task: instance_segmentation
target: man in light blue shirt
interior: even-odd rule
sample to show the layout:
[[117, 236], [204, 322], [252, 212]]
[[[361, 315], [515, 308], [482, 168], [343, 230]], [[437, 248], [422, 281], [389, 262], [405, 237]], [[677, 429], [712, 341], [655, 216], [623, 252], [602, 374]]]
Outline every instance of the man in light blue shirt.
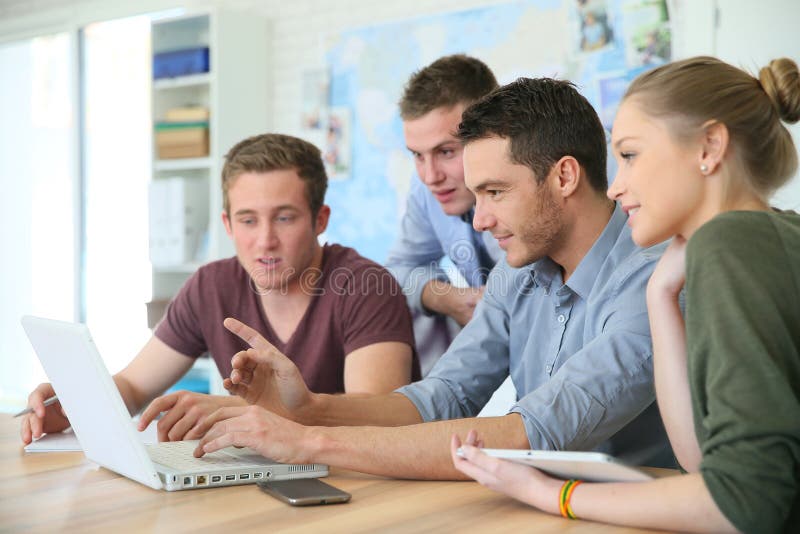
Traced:
[[[406, 144], [414, 159], [418, 179], [413, 178], [398, 236], [389, 253], [385, 264], [402, 286], [414, 316], [414, 330], [423, 373], [427, 372], [449, 345], [458, 329], [469, 321], [483, 292], [488, 274], [503, 253], [489, 234], [477, 231], [472, 226], [474, 195], [465, 187], [461, 143], [455, 136], [463, 109], [497, 87], [495, 76], [486, 64], [475, 58], [460, 54], [443, 57], [414, 73], [408, 81], [399, 104]], [[457, 272], [448, 273], [440, 267], [440, 259], [447, 257]]]
[[486, 293], [472, 321], [465, 327], [425, 380], [396, 390], [411, 400], [425, 421], [471, 417], [477, 414], [497, 387], [510, 374], [516, 390], [523, 396], [509, 411], [521, 415], [531, 448], [549, 450], [600, 450], [622, 457], [633, 464], [664, 465], [672, 462], [654, 403], [624, 432], [615, 432], [630, 422], [632, 415], [627, 408], [653, 396], [650, 334], [643, 290], [662, 249], [641, 251], [632, 243], [624, 212], [616, 206], [605, 229], [565, 284], [560, 266], [548, 257], [516, 270], [502, 259], [490, 276]]
[[462, 113], [467, 106], [497, 88], [497, 81], [488, 66], [476, 58], [458, 54], [441, 58], [411, 75], [399, 104], [406, 144], [413, 157], [419, 180], [413, 180], [398, 238], [390, 251], [386, 264], [404, 288], [411, 308], [430, 314], [438, 313], [452, 317], [462, 326], [469, 320], [482, 291], [460, 291], [450, 285], [447, 274], [438, 266], [439, 259], [448, 256], [471, 288], [483, 288], [488, 273], [502, 254], [494, 240], [471, 227], [475, 196], [465, 185], [462, 155], [463, 148], [456, 134]]
[[[492, 93], [464, 111], [458, 135], [464, 145], [465, 182], [477, 197], [473, 224], [478, 231], [490, 231], [507, 256], [489, 275], [487, 290], [472, 319], [425, 379], [388, 395], [322, 395], [310, 393], [290, 363], [253, 330], [233, 320], [225, 324], [256, 350], [236, 354], [227, 387], [255, 406], [219, 410], [205, 421], [197, 456], [231, 445], [246, 445], [283, 462], [319, 462], [387, 476], [435, 479], [465, 478], [451, 466], [449, 436], [476, 428], [486, 447], [608, 451], [638, 464], [667, 465], [672, 455], [654, 404], [652, 348], [645, 302], [645, 287], [661, 250], [639, 250], [631, 240], [625, 214], [607, 196], [605, 134], [595, 111], [570, 83], [548, 79], [521, 79]], [[474, 418], [501, 381], [510, 373], [519, 399], [506, 416]]]

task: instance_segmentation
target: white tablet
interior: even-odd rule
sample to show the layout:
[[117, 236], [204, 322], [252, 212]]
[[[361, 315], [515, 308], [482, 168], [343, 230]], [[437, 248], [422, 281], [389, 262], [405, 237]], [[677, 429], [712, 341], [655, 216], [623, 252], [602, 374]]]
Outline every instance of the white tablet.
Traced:
[[[626, 481], [624, 482], [652, 480], [654, 477], [645, 472], [604, 453], [592, 452], [552, 451], [507, 449], [481, 449], [487, 455], [535, 467], [553, 476], [564, 479], [577, 479], [600, 482]], [[457, 454], [462, 455], [461, 448]]]

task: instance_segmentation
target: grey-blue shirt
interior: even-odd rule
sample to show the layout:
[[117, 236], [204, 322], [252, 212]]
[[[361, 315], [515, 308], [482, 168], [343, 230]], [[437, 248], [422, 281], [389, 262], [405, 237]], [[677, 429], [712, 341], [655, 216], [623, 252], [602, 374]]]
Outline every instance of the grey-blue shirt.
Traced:
[[398, 237], [391, 249], [385, 265], [401, 284], [411, 309], [430, 314], [421, 303], [422, 290], [428, 282], [435, 279], [449, 281], [447, 274], [439, 265], [439, 260], [447, 255], [469, 285], [474, 288], [483, 285], [489, 272], [503, 253], [489, 232], [476, 232], [468, 218], [446, 214], [439, 203], [419, 178], [413, 177]]
[[645, 298], [646, 285], [664, 246], [641, 250], [632, 241], [624, 212], [617, 205], [605, 229], [565, 284], [559, 266], [547, 257], [517, 270], [501, 260], [489, 276], [486, 292], [473, 317], [424, 380], [396, 390], [413, 402], [425, 421], [475, 416], [510, 373], [519, 400], [509, 411], [521, 414], [531, 448], [555, 450], [600, 450], [642, 465], [673, 465], [673, 458], [654, 400], [652, 348]]

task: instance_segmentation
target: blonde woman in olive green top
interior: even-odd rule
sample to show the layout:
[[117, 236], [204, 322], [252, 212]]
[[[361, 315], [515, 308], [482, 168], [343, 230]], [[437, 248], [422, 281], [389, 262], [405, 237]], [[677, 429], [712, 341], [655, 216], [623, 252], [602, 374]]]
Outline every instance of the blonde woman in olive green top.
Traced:
[[800, 214], [762, 211], [732, 211], [718, 215], [695, 232], [688, 243], [686, 255], [686, 327], [689, 379], [696, 434], [701, 454], [699, 468], [708, 489], [723, 514], [740, 530], [756, 532], [779, 531], [783, 525], [800, 531], [800, 511], [798, 469], [800, 462], [800, 249]]
[[[756, 78], [715, 58], [697, 57], [665, 65], [636, 78], [625, 95], [613, 127], [612, 142], [620, 170], [608, 193], [628, 213], [633, 239], [641, 247], [673, 238], [648, 283], [647, 299], [653, 343], [655, 380], [659, 406], [675, 455], [687, 474], [640, 483], [568, 484], [531, 468], [487, 457], [475, 446], [482, 442], [474, 431], [465, 436], [463, 459], [455, 454], [462, 441], [455, 435], [451, 443], [455, 466], [481, 483], [551, 513], [624, 525], [699, 532], [787, 532], [800, 529], [800, 215], [772, 211], [767, 199], [797, 171], [797, 151], [784, 124], [800, 120], [800, 75], [796, 63], [785, 58], [772, 61]], [[685, 285], [686, 321], [681, 313], [677, 297]]]

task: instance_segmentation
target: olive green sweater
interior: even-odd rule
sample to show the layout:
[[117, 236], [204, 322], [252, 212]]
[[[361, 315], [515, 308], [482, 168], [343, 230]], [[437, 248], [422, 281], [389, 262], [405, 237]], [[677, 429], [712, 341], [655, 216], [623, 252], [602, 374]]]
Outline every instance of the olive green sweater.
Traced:
[[689, 376], [696, 433], [702, 453], [701, 474], [714, 500], [724, 515], [742, 532], [800, 532], [800, 215], [794, 213], [736, 211], [721, 214], [700, 228], [688, 242], [686, 270], [686, 320]]

